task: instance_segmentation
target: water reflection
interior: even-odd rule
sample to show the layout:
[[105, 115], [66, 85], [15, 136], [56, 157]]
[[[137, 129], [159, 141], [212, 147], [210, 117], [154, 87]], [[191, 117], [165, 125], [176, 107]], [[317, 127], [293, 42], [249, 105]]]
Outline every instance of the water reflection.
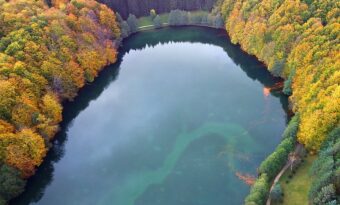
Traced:
[[[137, 34], [124, 41], [124, 46], [120, 50], [117, 63], [110, 66], [101, 73], [95, 82], [81, 90], [79, 94], [73, 102], [68, 102], [64, 104], [64, 109], [63, 113], [64, 119], [61, 125], [61, 130], [58, 134], [44, 162], [39, 168], [36, 174], [28, 182], [26, 191], [18, 198], [13, 200], [11, 204], [28, 204], [39, 201], [43, 196], [45, 189], [53, 180], [54, 164], [58, 162], [64, 155], [64, 146], [67, 141], [67, 135], [68, 129], [72, 123], [73, 119], [81, 112], [86, 109], [91, 101], [97, 99], [111, 82], [117, 78], [119, 71], [120, 65], [125, 54], [136, 50], [140, 50], [146, 47], [152, 47], [161, 44], [168, 44], [172, 42], [188, 42], [195, 43], [195, 42], [218, 46], [224, 49], [232, 61], [242, 69], [247, 75], [247, 76], [255, 81], [259, 81], [265, 88], [274, 86], [281, 79], [274, 79], [261, 63], [256, 61], [254, 57], [245, 54], [238, 46], [232, 45], [224, 31], [220, 30], [215, 30], [203, 28], [188, 27], [190, 28], [167, 28], [156, 31], [149, 31]], [[287, 98], [278, 91], [269, 92], [265, 93], [280, 98], [282, 109], [287, 110]], [[262, 122], [257, 122], [251, 126], [256, 126]]]

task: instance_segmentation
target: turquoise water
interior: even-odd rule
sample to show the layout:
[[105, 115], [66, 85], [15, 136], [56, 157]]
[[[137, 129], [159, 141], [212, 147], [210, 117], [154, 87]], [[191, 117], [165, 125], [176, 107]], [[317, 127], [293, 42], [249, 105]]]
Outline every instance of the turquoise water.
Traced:
[[104, 70], [94, 83], [84, 88], [74, 102], [65, 104], [64, 120], [62, 127], [46, 160], [28, 184], [25, 192], [11, 203], [20, 204], [76, 205], [80, 204], [117, 205], [210, 205], [241, 204], [249, 191], [249, 186], [237, 177], [236, 173], [248, 174], [256, 176], [256, 169], [260, 163], [275, 147], [280, 141], [286, 121], [287, 98], [279, 92], [266, 93], [263, 88], [272, 86], [279, 81], [268, 73], [263, 65], [240, 50], [237, 46], [231, 45], [225, 31], [193, 27], [182, 27], [143, 32], [126, 39], [121, 49], [118, 62]]

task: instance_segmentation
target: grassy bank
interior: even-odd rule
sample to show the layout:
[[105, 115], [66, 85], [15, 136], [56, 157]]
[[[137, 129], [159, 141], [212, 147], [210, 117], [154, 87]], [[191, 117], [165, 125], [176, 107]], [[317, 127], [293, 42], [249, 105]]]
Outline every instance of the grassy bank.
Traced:
[[[152, 20], [151, 16], [144, 16], [139, 18], [138, 19], [138, 26], [139, 28], [144, 27], [153, 27], [154, 24]], [[163, 24], [167, 24], [169, 20], [169, 13], [165, 13], [161, 14], [157, 14], [160, 16], [161, 22]], [[190, 11], [190, 15], [194, 16], [197, 15], [208, 15], [209, 13], [210, 12], [199, 10], [195, 11]]]
[[[291, 171], [290, 169], [284, 174], [280, 180], [280, 184], [281, 184], [284, 195], [283, 200], [283, 205], [308, 205], [308, 192], [311, 185], [312, 180], [313, 180], [309, 175], [308, 173], [311, 166], [313, 162], [316, 158], [316, 156], [313, 156], [309, 155], [305, 158], [304, 158], [300, 165], [295, 171]], [[275, 205], [279, 203], [274, 204]]]
[[[153, 26], [153, 22], [150, 16], [146, 16], [138, 18], [138, 27], [151, 26]], [[159, 15], [161, 19], [161, 21], [164, 25], [164, 23], [168, 23], [169, 13], [165, 13], [163, 14], [159, 14]]]

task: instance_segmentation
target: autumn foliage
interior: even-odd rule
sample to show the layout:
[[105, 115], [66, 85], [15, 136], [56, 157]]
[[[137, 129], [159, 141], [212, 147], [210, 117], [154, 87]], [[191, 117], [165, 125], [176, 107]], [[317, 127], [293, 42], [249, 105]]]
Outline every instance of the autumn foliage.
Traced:
[[318, 151], [327, 134], [335, 127], [339, 126], [340, 114], [340, 49], [339, 45], [340, 33], [340, 3], [336, 0], [320, 0], [316, 1], [302, 0], [224, 0], [219, 6], [219, 10], [226, 20], [226, 28], [231, 38], [232, 42], [240, 44], [242, 48], [249, 53], [255, 55], [262, 61], [268, 65], [268, 69], [275, 75], [284, 77], [286, 79], [284, 91], [288, 94], [293, 94], [290, 98], [294, 111], [300, 113], [300, 128], [298, 134], [298, 140], [306, 146], [309, 150]]
[[12, 0], [6, 1], [0, 0], [0, 165], [4, 163], [18, 170], [22, 178], [26, 178], [32, 175], [41, 162], [47, 151], [48, 144], [58, 130], [58, 125], [62, 119], [62, 110], [61, 101], [66, 100], [72, 100], [76, 95], [79, 89], [94, 79], [105, 65], [115, 62], [117, 53], [116, 49], [120, 36], [120, 30], [113, 11], [105, 6], [93, 0], [53, 0], [51, 8], [42, 0]]
[[[328, 151], [332, 149], [337, 150], [337, 144], [328, 137], [332, 133], [336, 133], [339, 139], [339, 132], [333, 132], [340, 127], [340, 52], [339, 42], [340, 36], [340, 2], [336, 0], [248, 0], [222, 0], [217, 8], [226, 21], [226, 27], [232, 42], [240, 45], [243, 50], [258, 57], [262, 61], [268, 65], [268, 69], [275, 75], [286, 79], [283, 90], [286, 94], [291, 95], [290, 100], [293, 110], [297, 114], [289, 124], [284, 134], [285, 138], [273, 153], [264, 160], [259, 168], [260, 176], [245, 201], [246, 204], [264, 204], [269, 193], [268, 189], [256, 186], [259, 182], [261, 185], [263, 181], [262, 174], [268, 175], [268, 181], [276, 175], [286, 162], [288, 154], [293, 148], [293, 143], [284, 143], [288, 140], [295, 142], [295, 138], [311, 152], [318, 152], [322, 144], [330, 144]], [[316, 175], [323, 175], [313, 182], [310, 199], [311, 204], [325, 204], [330, 200], [332, 205], [337, 203], [333, 195], [335, 194], [334, 187], [339, 190], [339, 172], [336, 172], [336, 163], [339, 159], [339, 155], [332, 154], [333, 163], [324, 162], [323, 150], [319, 156], [318, 162], [331, 170], [320, 169]], [[284, 144], [290, 144], [287, 148]]]

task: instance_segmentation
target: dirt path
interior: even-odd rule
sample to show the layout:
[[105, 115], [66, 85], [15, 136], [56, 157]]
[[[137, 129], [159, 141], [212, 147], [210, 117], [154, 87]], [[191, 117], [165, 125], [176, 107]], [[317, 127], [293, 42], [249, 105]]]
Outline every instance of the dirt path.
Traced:
[[[271, 192], [273, 189], [275, 185], [280, 179], [282, 176], [286, 171], [294, 162], [288, 159], [288, 162], [286, 164], [278, 174], [275, 178], [271, 186], [269, 193], [271, 193]], [[294, 151], [295, 155], [299, 155], [301, 152], [303, 148], [304, 147], [300, 144], [297, 144]], [[266, 204], [266, 205], [270, 205], [271, 203], [271, 199], [270, 194], [268, 198]]]
[[[147, 26], [142, 26], [138, 27], [138, 30], [144, 30], [153, 29], [154, 27], [154, 25], [145, 25]], [[164, 23], [163, 22], [162, 27], [168, 26], [168, 23]]]

